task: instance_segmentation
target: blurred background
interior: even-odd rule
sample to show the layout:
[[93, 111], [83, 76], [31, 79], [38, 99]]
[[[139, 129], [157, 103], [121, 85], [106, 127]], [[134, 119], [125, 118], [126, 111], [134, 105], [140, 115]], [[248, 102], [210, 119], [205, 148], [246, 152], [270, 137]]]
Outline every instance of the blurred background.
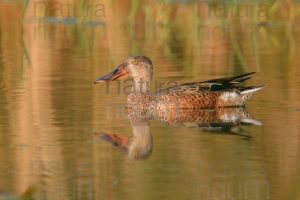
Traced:
[[[255, 1], [181, 0], [56, 0], [0, 0], [0, 199], [196, 199], [300, 199], [300, 135], [299, 131], [300, 111], [300, 1], [294, 0]], [[265, 84], [265, 88], [254, 96], [247, 108], [263, 125], [256, 127], [244, 127], [245, 132], [253, 138], [246, 141], [237, 136], [212, 134], [196, 129], [169, 127], [156, 121], [150, 123], [155, 147], [149, 159], [137, 161], [130, 159], [113, 147], [97, 138], [93, 133], [103, 131], [131, 136], [131, 127], [123, 108], [128, 92], [127, 83], [112, 84], [108, 90], [106, 84], [93, 86], [94, 79], [114, 69], [118, 64], [131, 55], [147, 55], [154, 62], [154, 81], [162, 85], [152, 85], [155, 91], [173, 82], [191, 82], [256, 71], [255, 77], [248, 84]]]

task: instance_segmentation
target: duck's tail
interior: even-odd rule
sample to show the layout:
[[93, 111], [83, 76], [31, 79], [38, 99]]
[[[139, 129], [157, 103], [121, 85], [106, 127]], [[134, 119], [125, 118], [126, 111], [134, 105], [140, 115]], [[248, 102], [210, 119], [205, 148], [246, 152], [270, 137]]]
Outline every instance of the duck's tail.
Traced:
[[265, 86], [263, 85], [259, 86], [251, 86], [245, 87], [241, 89], [240, 88], [240, 93], [242, 96], [242, 100], [244, 103], [253, 96], [254, 93], [260, 90]]
[[260, 90], [265, 86], [263, 85], [261, 86], [252, 86], [244, 87], [243, 90], [242, 88], [240, 93], [243, 95], [250, 94], [252, 94], [258, 91], [259, 90]]

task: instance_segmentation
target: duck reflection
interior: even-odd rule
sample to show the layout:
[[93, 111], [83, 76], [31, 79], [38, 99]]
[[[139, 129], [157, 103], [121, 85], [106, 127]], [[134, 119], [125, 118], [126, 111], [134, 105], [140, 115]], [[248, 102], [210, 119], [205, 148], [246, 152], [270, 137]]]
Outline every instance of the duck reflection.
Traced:
[[150, 121], [152, 116], [147, 113], [133, 112], [128, 112], [128, 117], [131, 123], [132, 131], [133, 136], [131, 138], [117, 134], [97, 133], [96, 134], [106, 141], [109, 142], [127, 154], [130, 158], [139, 159], [144, 159], [150, 156], [152, 152], [153, 143], [152, 139], [152, 135], [150, 129]]
[[128, 111], [128, 119], [130, 120], [132, 129], [133, 136], [131, 138], [117, 134], [100, 133], [96, 133], [97, 136], [115, 146], [127, 154], [130, 158], [137, 159], [145, 159], [151, 155], [153, 146], [153, 140], [150, 128], [150, 120], [156, 120], [174, 127], [193, 127], [200, 128], [205, 131], [223, 134], [230, 134], [239, 136], [245, 139], [250, 139], [251, 137], [245, 134], [240, 127], [240, 125], [261, 125], [261, 122], [256, 120], [244, 107], [237, 107], [235, 108], [223, 108], [207, 110], [200, 109], [169, 109], [162, 112], [156, 112], [151, 113]]

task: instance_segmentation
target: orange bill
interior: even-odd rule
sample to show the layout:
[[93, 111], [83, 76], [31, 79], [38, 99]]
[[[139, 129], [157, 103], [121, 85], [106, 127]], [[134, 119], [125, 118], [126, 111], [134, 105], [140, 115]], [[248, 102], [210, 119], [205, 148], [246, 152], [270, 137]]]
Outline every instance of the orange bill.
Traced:
[[107, 74], [95, 80], [94, 83], [95, 84], [103, 82], [107, 82], [117, 80], [123, 80], [127, 78], [128, 76], [128, 72], [125, 67], [124, 65], [120, 65], [120, 66], [110, 73]]

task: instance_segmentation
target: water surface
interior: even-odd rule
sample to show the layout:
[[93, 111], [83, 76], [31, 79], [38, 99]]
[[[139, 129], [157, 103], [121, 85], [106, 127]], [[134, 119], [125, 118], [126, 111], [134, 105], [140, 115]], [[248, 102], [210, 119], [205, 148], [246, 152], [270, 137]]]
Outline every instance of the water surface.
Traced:
[[[145, 3], [119, 1], [97, 2], [105, 10], [97, 14], [93, 10], [74, 10], [78, 15], [67, 13], [66, 4], [62, 4], [63, 10], [53, 10], [50, 0], [44, 10], [33, 1], [24, 4], [14, 1], [0, 1], [0, 199], [22, 198], [39, 199], [243, 199], [300, 199], [300, 173], [299, 169], [300, 137], [299, 133], [300, 107], [300, 72], [299, 63], [300, 30], [298, 25], [297, 2], [283, 4], [279, 2], [250, 4], [245, 2], [241, 8], [234, 4], [222, 4], [194, 3], [189, 1]], [[133, 159], [125, 152], [105, 141], [95, 133], [116, 134], [132, 138], [132, 127], [124, 108], [127, 94], [126, 83], [111, 84], [108, 91], [105, 84], [93, 86], [93, 79], [110, 71], [126, 58], [137, 54], [148, 55], [154, 62], [154, 82], [164, 87], [175, 82], [197, 81], [257, 71], [249, 84], [265, 84], [265, 88], [254, 96], [247, 106], [247, 112], [263, 124], [259, 126], [238, 125], [242, 136], [224, 131], [208, 131], [204, 129], [171, 126], [158, 120], [149, 121], [153, 142], [152, 153], [144, 159]], [[90, 15], [81, 16], [84, 11]]]

